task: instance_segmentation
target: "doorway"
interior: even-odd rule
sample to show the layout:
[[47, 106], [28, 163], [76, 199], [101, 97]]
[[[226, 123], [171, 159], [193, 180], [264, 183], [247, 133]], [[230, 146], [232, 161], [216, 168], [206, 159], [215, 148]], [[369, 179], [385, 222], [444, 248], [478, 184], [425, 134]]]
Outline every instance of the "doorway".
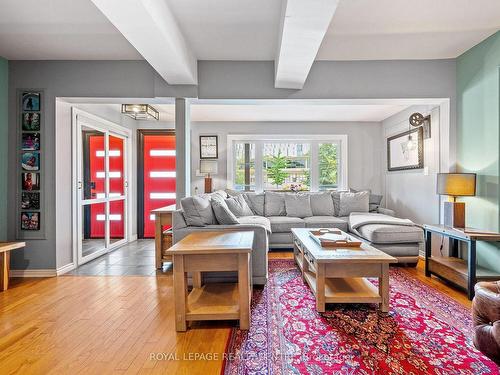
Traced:
[[119, 247], [128, 242], [128, 167], [129, 131], [121, 126], [111, 123], [96, 116], [74, 109], [74, 125], [75, 135], [73, 152], [76, 182], [75, 202], [76, 226], [76, 255], [77, 265], [81, 265]]
[[174, 130], [167, 129], [161, 130], [151, 130], [139, 129], [137, 136], [138, 154], [137, 158], [138, 172], [137, 176], [138, 184], [137, 196], [138, 208], [138, 238], [155, 238], [155, 217], [151, 211], [158, 208], [174, 204], [176, 203], [176, 155], [175, 134]]

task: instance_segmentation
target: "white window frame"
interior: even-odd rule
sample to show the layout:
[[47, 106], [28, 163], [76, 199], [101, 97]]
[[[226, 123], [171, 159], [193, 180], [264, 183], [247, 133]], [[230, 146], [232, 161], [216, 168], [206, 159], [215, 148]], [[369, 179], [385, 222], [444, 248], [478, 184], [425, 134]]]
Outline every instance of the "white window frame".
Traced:
[[[264, 143], [271, 142], [278, 142], [282, 143], [291, 142], [299, 142], [311, 144], [311, 166], [318, 165], [318, 149], [317, 145], [324, 143], [337, 143], [340, 148], [340, 159], [337, 190], [342, 191], [348, 190], [348, 135], [334, 135], [330, 134], [316, 135], [280, 135], [282, 134], [270, 135], [240, 134], [229, 134], [227, 137], [227, 186], [230, 190], [234, 188], [233, 180], [235, 173], [235, 166], [233, 162], [235, 155], [233, 145], [236, 142], [240, 143], [247, 142], [255, 144], [255, 159], [256, 173], [255, 178], [256, 192], [263, 192], [263, 168], [257, 168], [258, 165], [262, 166], [262, 148]], [[318, 182], [318, 173], [317, 168], [311, 168], [311, 182], [310, 191], [314, 192], [319, 190]]]

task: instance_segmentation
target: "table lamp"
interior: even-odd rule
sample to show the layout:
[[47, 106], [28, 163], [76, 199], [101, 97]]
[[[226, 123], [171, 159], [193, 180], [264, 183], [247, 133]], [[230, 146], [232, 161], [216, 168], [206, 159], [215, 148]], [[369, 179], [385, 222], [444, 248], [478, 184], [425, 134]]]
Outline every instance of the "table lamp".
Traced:
[[200, 160], [200, 173], [202, 173], [206, 174], [205, 179], [205, 193], [211, 193], [212, 191], [212, 181], [211, 174], [217, 174], [217, 160]]
[[440, 195], [446, 195], [452, 197], [451, 201], [444, 202], [444, 225], [446, 226], [460, 228], [465, 228], [465, 202], [456, 202], [456, 197], [463, 196], [475, 196], [476, 190], [476, 174], [472, 173], [437, 173], [437, 193]]

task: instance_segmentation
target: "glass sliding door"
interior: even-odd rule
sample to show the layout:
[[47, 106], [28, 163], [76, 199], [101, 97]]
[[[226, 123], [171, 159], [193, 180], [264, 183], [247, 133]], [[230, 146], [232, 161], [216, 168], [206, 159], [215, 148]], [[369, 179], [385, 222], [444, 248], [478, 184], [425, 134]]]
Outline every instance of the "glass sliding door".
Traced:
[[77, 147], [76, 151], [77, 171], [77, 255], [78, 266], [83, 264], [119, 246], [127, 241], [127, 181], [126, 154], [127, 136], [115, 133], [104, 125], [88, 121], [83, 117], [77, 119]]

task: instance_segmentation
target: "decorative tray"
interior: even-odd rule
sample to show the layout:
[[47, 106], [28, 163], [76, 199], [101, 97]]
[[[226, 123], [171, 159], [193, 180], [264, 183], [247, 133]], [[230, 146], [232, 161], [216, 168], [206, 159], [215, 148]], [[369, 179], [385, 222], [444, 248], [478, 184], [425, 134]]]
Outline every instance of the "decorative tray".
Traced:
[[355, 248], [359, 249], [362, 243], [361, 241], [354, 241], [347, 235], [338, 230], [332, 229], [321, 229], [317, 230], [311, 230], [310, 233], [311, 238], [317, 242], [322, 248], [332, 249], [341, 248]]

